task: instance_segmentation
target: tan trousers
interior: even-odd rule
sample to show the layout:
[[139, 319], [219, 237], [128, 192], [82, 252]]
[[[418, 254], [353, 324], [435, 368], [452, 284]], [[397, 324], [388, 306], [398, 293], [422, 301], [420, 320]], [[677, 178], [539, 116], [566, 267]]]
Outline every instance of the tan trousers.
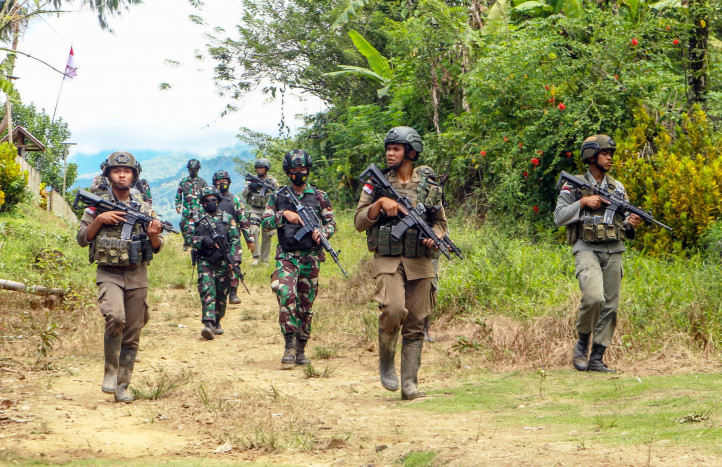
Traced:
[[[261, 229], [260, 225], [257, 224], [252, 220], [250, 228], [250, 232], [254, 242], [254, 249], [252, 253], [254, 259], [260, 259], [261, 262], [268, 263], [271, 249], [272, 237], [276, 234], [275, 230], [267, 230]], [[257, 218], [256, 222], [260, 222], [260, 218]]]
[[376, 288], [374, 296], [374, 300], [378, 302], [381, 314], [379, 318], [379, 329], [388, 334], [394, 334], [400, 330], [404, 340], [419, 341], [424, 339], [423, 331], [426, 318], [430, 315], [431, 311], [432, 278], [425, 278], [414, 280], [407, 280], [403, 266], [401, 263], [394, 274], [379, 274], [376, 278]]
[[576, 273], [581, 289], [582, 295], [576, 327], [579, 333], [594, 333], [593, 343], [608, 347], [611, 343], [617, 322], [617, 316], [621, 284], [623, 274], [622, 253], [611, 253], [588, 251], [578, 251], [575, 255]]
[[114, 283], [102, 282], [98, 284], [98, 302], [100, 310], [105, 320], [105, 336], [115, 338], [122, 335], [121, 348], [138, 349], [141, 330], [149, 320], [149, 314], [147, 302], [147, 288], [139, 288], [126, 290]]

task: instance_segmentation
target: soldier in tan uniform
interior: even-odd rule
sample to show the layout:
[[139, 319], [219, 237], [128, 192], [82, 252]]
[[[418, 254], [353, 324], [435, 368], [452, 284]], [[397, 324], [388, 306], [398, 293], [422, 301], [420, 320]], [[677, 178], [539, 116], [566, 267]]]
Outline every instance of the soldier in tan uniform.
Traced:
[[[390, 230], [398, 221], [403, 209], [398, 203], [381, 192], [381, 188], [365, 184], [355, 214], [354, 223], [358, 231], [366, 231], [369, 250], [374, 252], [373, 272], [376, 282], [374, 300], [378, 302], [380, 311], [379, 324], [379, 372], [382, 386], [391, 391], [399, 390], [399, 382], [394, 366], [394, 361], [399, 332], [402, 336], [401, 379], [402, 400], [414, 399], [426, 395], [417, 386], [417, 374], [420, 366], [424, 335], [424, 324], [431, 311], [432, 280], [435, 276], [431, 258], [439, 254], [432, 239], [420, 239], [417, 229], [409, 229], [399, 241], [394, 241], [390, 236]], [[384, 139], [387, 165], [386, 178], [401, 195], [408, 196], [413, 204], [424, 203], [430, 215], [428, 222], [440, 238], [447, 233], [447, 224], [441, 200], [441, 187], [433, 181], [435, 176], [428, 166], [412, 167], [423, 149], [421, 137], [414, 129], [407, 127], [396, 127], [389, 131]]]
[[248, 207], [250, 226], [250, 230], [254, 246], [252, 249], [253, 260], [251, 266], [258, 266], [259, 261], [265, 265], [268, 263], [270, 254], [272, 237], [276, 234], [276, 230], [261, 229], [261, 222], [264, 216], [267, 203], [271, 195], [279, 185], [277, 180], [270, 174], [271, 164], [269, 159], [261, 158], [255, 161], [254, 166], [257, 177], [268, 182], [274, 189], [272, 190], [255, 182], [249, 182], [243, 190], [241, 196], [245, 198]]
[[[148, 306], [146, 301], [148, 284], [147, 265], [154, 254], [160, 251], [164, 242], [161, 234], [161, 223], [157, 219], [150, 222], [145, 230], [137, 223], [133, 229], [133, 239], [137, 239], [132, 247], [129, 241], [121, 240], [121, 232], [125, 219], [123, 211], [109, 211], [98, 214], [92, 206], [85, 210], [77, 237], [80, 246], [90, 248], [90, 260], [97, 263], [96, 283], [98, 287], [98, 302], [100, 310], [105, 319], [104, 345], [105, 363], [102, 391], [115, 394], [116, 401], [130, 403], [134, 398], [128, 390], [139, 342], [141, 330], [149, 319]], [[115, 202], [128, 204], [135, 201], [141, 204], [141, 212], [156, 217], [147, 204], [142, 204], [142, 198], [131, 194], [130, 188], [139, 175], [137, 163], [133, 155], [127, 152], [115, 152], [108, 157], [103, 174], [109, 181], [111, 189], [102, 195], [105, 199]]]
[[[576, 274], [582, 293], [577, 322], [578, 340], [573, 349], [573, 367], [579, 371], [616, 372], [604, 364], [602, 360], [605, 350], [610, 344], [616, 327], [619, 298], [623, 273], [622, 254], [625, 250], [624, 238], [633, 239], [635, 229], [642, 219], [635, 214], [615, 215], [613, 225], [602, 224], [606, 200], [590, 191], [573, 188], [565, 184], [560, 191], [553, 219], [557, 226], [566, 226], [568, 242], [572, 247], [576, 265]], [[614, 140], [607, 135], [593, 135], [583, 142], [581, 153], [582, 162], [589, 164], [589, 170], [583, 175], [577, 175], [592, 185], [628, 198], [623, 185], [608, 174], [616, 147]], [[591, 354], [587, 357], [592, 332], [594, 333]]]

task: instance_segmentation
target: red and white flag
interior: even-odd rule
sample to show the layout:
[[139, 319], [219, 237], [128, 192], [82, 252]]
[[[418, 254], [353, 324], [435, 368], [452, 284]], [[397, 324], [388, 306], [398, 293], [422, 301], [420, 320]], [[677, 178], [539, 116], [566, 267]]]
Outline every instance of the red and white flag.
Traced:
[[70, 51], [65, 70], [65, 78], [69, 78], [71, 79], [77, 76], [77, 68], [75, 62], [75, 58], [72, 45]]

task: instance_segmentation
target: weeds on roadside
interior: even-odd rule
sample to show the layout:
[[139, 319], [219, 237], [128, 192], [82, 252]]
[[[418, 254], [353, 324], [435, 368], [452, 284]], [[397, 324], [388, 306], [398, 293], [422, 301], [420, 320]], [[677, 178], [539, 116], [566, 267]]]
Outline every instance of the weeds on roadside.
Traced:
[[322, 372], [317, 370], [311, 363], [309, 363], [303, 366], [304, 375], [307, 379], [314, 378], [329, 378], [332, 374], [334, 370], [330, 367], [326, 367]]
[[435, 465], [434, 459], [435, 460], [437, 453], [434, 451], [411, 451], [403, 456], [394, 463], [396, 465], [400, 465], [404, 467], [429, 467]]
[[168, 374], [162, 367], [158, 368], [150, 367], [156, 372], [153, 378], [147, 377], [143, 377], [140, 381], [133, 384], [131, 391], [135, 399], [156, 400], [168, 396], [170, 392], [179, 387], [188, 383], [190, 376], [185, 370], [177, 374]]
[[327, 347], [323, 347], [319, 346], [314, 348], [314, 356], [321, 359], [326, 359], [337, 358], [339, 355], [337, 346]]

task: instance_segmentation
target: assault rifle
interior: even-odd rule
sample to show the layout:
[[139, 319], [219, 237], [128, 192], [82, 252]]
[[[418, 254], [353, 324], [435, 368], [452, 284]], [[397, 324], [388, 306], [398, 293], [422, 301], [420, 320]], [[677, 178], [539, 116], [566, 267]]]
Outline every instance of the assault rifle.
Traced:
[[[159, 220], [143, 213], [140, 210], [141, 205], [136, 201], [132, 201], [129, 205], [113, 202], [91, 193], [84, 190], [78, 190], [73, 205], [73, 209], [81, 209], [84, 207], [95, 207], [98, 213], [110, 211], [120, 211], [124, 212], [125, 221], [121, 232], [121, 239], [131, 240], [133, 228], [137, 222], [146, 229], [148, 224], [154, 220]], [[171, 223], [166, 221], [161, 221], [161, 229], [173, 233], [179, 233], [179, 231], [173, 228]]]
[[615, 193], [610, 193], [605, 189], [594, 187], [586, 180], [572, 175], [567, 172], [562, 171], [559, 176], [556, 186], [557, 190], [561, 190], [565, 183], [575, 188], [590, 190], [593, 194], [598, 196], [608, 202], [602, 221], [603, 224], [609, 225], [613, 224], [613, 220], [616, 213], [623, 215], [627, 212], [637, 215], [647, 222], [655, 224], [671, 232], [672, 228], [654, 219], [651, 211], [645, 211], [641, 208], [634, 205], [625, 200], [622, 194], [615, 191]]
[[268, 190], [272, 192], [277, 189], [273, 184], [273, 183], [268, 180], [260, 178], [249, 173], [247, 173], [245, 179], [249, 182], [256, 183], [261, 185], [260, 196], [265, 197]]
[[454, 244], [446, 234], [440, 238], [433, 230], [425, 220], [427, 211], [423, 203], [419, 203], [414, 207], [408, 197], [402, 195], [394, 188], [380, 169], [372, 163], [359, 177], [360, 181], [365, 184], [370, 182], [373, 185], [379, 187], [395, 201], [402, 206], [406, 213], [399, 212], [400, 221], [391, 230], [390, 234], [393, 240], [399, 241], [409, 228], [419, 229], [421, 238], [429, 238], [433, 240], [437, 248], [449, 259], [451, 259], [449, 252], [453, 252], [459, 259], [463, 259], [460, 249]]
[[235, 273], [238, 278], [243, 285], [248, 294], [251, 294], [245, 283], [244, 279], [244, 275], [240, 269], [239, 265], [235, 261], [226, 238], [217, 233], [208, 219], [206, 215], [200, 219], [199, 223], [205, 222], [211, 234], [213, 241], [220, 252], [227, 261], [232, 272]]
[[[320, 230], [320, 243], [329, 254], [341, 270], [344, 276], [348, 278], [348, 275], [340, 263], [338, 257], [341, 251], [336, 251], [322, 232], [322, 223], [314, 211], [308, 207], [301, 204], [296, 195], [288, 186], [284, 186], [277, 194], [287, 198], [293, 203], [297, 213], [300, 217], [304, 225], [295, 233], [294, 238], [297, 242], [307, 234], [311, 234], [316, 229]], [[286, 190], [287, 194], [282, 193]]]

